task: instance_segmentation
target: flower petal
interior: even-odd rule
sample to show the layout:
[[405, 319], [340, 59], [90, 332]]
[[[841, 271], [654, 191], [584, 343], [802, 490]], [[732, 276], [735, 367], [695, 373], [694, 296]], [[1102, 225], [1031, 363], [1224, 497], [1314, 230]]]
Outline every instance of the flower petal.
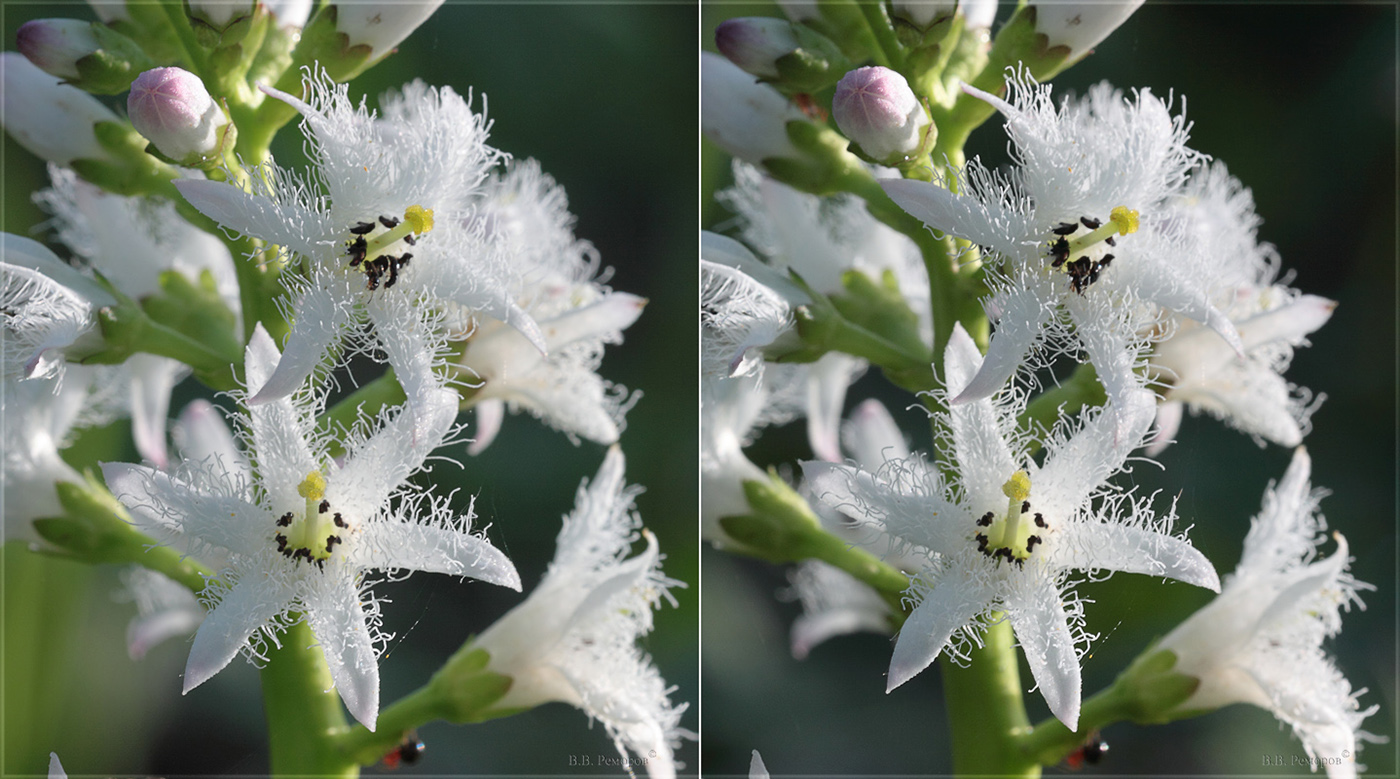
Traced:
[[1026, 355], [1040, 338], [1042, 331], [1054, 315], [1054, 306], [1046, 302], [1047, 294], [1028, 273], [1020, 277], [996, 299], [1000, 311], [995, 332], [989, 342], [987, 352], [976, 374], [953, 398], [950, 405], [956, 405], [991, 396], [1002, 387], [1023, 363]]
[[355, 561], [358, 566], [382, 570], [399, 569], [426, 571], [468, 577], [520, 591], [521, 581], [513, 564], [506, 555], [484, 539], [448, 528], [402, 521], [372, 521], [364, 523], [356, 541]]
[[1044, 465], [1033, 479], [1032, 488], [1050, 514], [1068, 518], [1084, 505], [1094, 490], [1122, 467], [1128, 456], [1141, 440], [1154, 419], [1156, 406], [1155, 396], [1148, 390], [1136, 390], [1128, 396], [1128, 406], [1115, 409], [1110, 407], [1093, 414], [1072, 437], [1048, 453]]
[[1112, 522], [1091, 521], [1075, 523], [1056, 534], [1054, 547], [1048, 550], [1055, 566], [1090, 571], [1102, 569], [1166, 577], [1219, 592], [1220, 582], [1214, 567], [1205, 556], [1186, 541], [1162, 533]]
[[330, 350], [355, 322], [355, 316], [348, 302], [350, 292], [344, 279], [319, 278], [304, 285], [292, 305], [292, 328], [286, 339], [283, 352], [275, 370], [264, 381], [256, 382], [249, 376], [248, 388], [259, 387], [247, 403], [251, 407], [291, 395], [317, 368]]
[[989, 602], [987, 595], [969, 579], [943, 577], [916, 607], [905, 622], [898, 635], [890, 664], [887, 681], [887, 693], [903, 684], [925, 669], [946, 646], [954, 632], [968, 624], [987, 609]]
[[[320, 464], [306, 442], [313, 437], [314, 419], [307, 413], [301, 412], [289, 396], [284, 395], [257, 405], [249, 401], [248, 419], [253, 448], [256, 453], [261, 482], [275, 511], [284, 511], [298, 506], [305, 499], [297, 494], [296, 487], [304, 477], [320, 468]], [[288, 363], [285, 355], [280, 355], [270, 336], [258, 322], [246, 348], [245, 365], [246, 380], [249, 387], [261, 385], [265, 388], [271, 383], [270, 375], [275, 377], [274, 364], [279, 370]]]
[[369, 627], [352, 571], [340, 566], [332, 566], [324, 575], [310, 579], [315, 584], [306, 595], [306, 619], [319, 642], [335, 686], [351, 715], [372, 732], [376, 725], [379, 702], [379, 679], [377, 662]]
[[[1018, 468], [1006, 443], [1010, 431], [1003, 429], [1000, 413], [988, 397], [953, 406], [950, 410], [949, 420], [958, 470], [967, 489], [969, 504], [979, 507], [997, 506], [1006, 500], [1001, 486]], [[945, 367], [949, 392], [953, 394], [970, 383], [981, 367], [982, 357], [975, 344], [960, 323], [956, 322], [945, 352]]]
[[1008, 616], [1035, 680], [1053, 715], [1073, 731], [1077, 729], [1081, 700], [1081, 679], [1079, 662], [1059, 589], [1049, 582], [1037, 582], [1008, 603]]
[[266, 625], [275, 617], [287, 610], [292, 600], [292, 593], [286, 584], [271, 577], [250, 577], [240, 581], [224, 595], [217, 606], [206, 615], [195, 636], [185, 671], [183, 693], [187, 693], [221, 671], [246, 644], [253, 633]]
[[[232, 184], [210, 180], [178, 179], [173, 183], [185, 199], [199, 211], [224, 227], [237, 233], [256, 237], [305, 255], [315, 255], [323, 243], [335, 235], [338, 229], [330, 220], [328, 215], [299, 202], [281, 203], [262, 194], [249, 193]], [[235, 262], [246, 261], [239, 257]]]
[[138, 452], [161, 469], [167, 468], [166, 426], [171, 392], [186, 370], [183, 364], [175, 360], [138, 352], [126, 362], [130, 372], [132, 430]]
[[503, 422], [505, 411], [505, 402], [498, 399], [485, 399], [475, 403], [472, 407], [475, 411], [475, 417], [477, 425], [475, 437], [469, 444], [467, 448], [468, 454], [474, 456], [480, 454], [492, 443], [499, 432]]

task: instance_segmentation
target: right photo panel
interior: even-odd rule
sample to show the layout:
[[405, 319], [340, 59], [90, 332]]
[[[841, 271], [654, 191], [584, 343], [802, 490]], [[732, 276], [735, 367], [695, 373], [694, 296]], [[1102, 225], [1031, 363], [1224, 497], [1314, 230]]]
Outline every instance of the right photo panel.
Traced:
[[705, 775], [1039, 775], [1043, 772], [1198, 775], [1392, 774], [1396, 773], [1396, 8], [1370, 5], [806, 1], [701, 6], [701, 770]]

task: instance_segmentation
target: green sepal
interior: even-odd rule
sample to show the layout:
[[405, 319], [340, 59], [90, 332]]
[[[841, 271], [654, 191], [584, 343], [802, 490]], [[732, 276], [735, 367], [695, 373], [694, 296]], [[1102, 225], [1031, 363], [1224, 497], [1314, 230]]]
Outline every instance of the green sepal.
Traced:
[[804, 499], [774, 473], [770, 472], [766, 480], [744, 480], [743, 489], [752, 513], [744, 515], [721, 517], [719, 523], [726, 534], [746, 547], [746, 552], [771, 562], [794, 562], [804, 558], [805, 538], [815, 532], [821, 532], [820, 522]]
[[918, 355], [918, 362], [922, 364], [931, 362], [932, 356], [919, 333], [919, 318], [900, 291], [897, 278], [892, 270], [885, 268], [878, 283], [861, 270], [850, 269], [842, 273], [842, 282], [847, 294], [831, 298], [833, 305], [847, 319], [899, 346], [910, 354]]
[[163, 7], [158, 3], [129, 0], [123, 6], [130, 20], [118, 20], [106, 25], [138, 42], [149, 57], [157, 63], [166, 64], [183, 63], [186, 68], [192, 65], [184, 57], [179, 38], [172, 27]]
[[178, 171], [172, 166], [145, 152], [149, 142], [125, 122], [107, 121], [93, 124], [94, 134], [100, 146], [111, 155], [111, 159], [81, 159], [72, 161], [70, 167], [87, 181], [109, 192], [126, 196], [158, 195], [175, 200], [179, 197], [170, 182], [179, 177]]
[[1127, 700], [1123, 711], [1131, 720], [1140, 724], [1159, 724], [1204, 713], [1203, 710], [1178, 710], [1200, 687], [1200, 678], [1174, 671], [1178, 657], [1172, 650], [1149, 650], [1137, 658], [1121, 675], [1115, 686], [1120, 687]]
[[237, 316], [229, 308], [218, 292], [216, 280], [211, 272], [206, 269], [201, 271], [198, 283], [194, 283], [183, 274], [173, 270], [164, 271], [158, 276], [162, 294], [146, 297], [141, 302], [141, 307], [151, 319], [230, 357], [236, 362], [242, 350], [241, 340], [236, 328]]
[[803, 24], [819, 32], [838, 47], [849, 60], [859, 62], [870, 57], [873, 52], [878, 50], [878, 45], [861, 10], [853, 0], [818, 0], [818, 18], [805, 20]]
[[798, 48], [776, 59], [775, 64], [780, 76], [770, 83], [786, 94], [816, 92], [833, 85], [853, 67], [851, 62], [834, 42], [817, 31], [801, 25], [793, 24], [792, 31], [798, 42]]
[[493, 709], [492, 705], [506, 695], [513, 684], [512, 677], [488, 670], [490, 655], [486, 650], [472, 646], [468, 641], [468, 647], [454, 655], [430, 682], [430, 689], [436, 701], [435, 710], [441, 718], [458, 724], [484, 721], [516, 713], [524, 709], [517, 707]]
[[[1042, 82], [1054, 76], [1072, 64], [1066, 60], [1071, 52], [1068, 46], [1050, 46], [1048, 36], [1036, 31], [1037, 9], [1033, 6], [1027, 5], [1020, 8], [1000, 30], [993, 42], [987, 66], [983, 70], [984, 75], [989, 71], [999, 79], [1006, 68], [1022, 63], [1037, 80]], [[995, 94], [1001, 94], [1001, 90], [988, 89], [979, 83], [978, 87]]]
[[45, 540], [75, 557], [89, 563], [127, 562], [131, 559], [133, 547], [143, 549], [151, 540], [131, 529], [124, 506], [89, 474], [85, 484], [63, 481], [55, 482], [55, 491], [65, 512], [65, 516], [36, 519], [33, 524], [39, 535]]
[[793, 120], [786, 123], [787, 136], [802, 156], [795, 158], [771, 158], [763, 160], [763, 165], [772, 177], [801, 191], [818, 195], [830, 195], [846, 191], [845, 183], [855, 168], [864, 171], [861, 161], [848, 150], [849, 140], [829, 127], [804, 120]]
[[127, 36], [101, 23], [93, 22], [91, 29], [99, 44], [99, 49], [78, 59], [75, 64], [80, 76], [65, 82], [94, 94], [113, 95], [127, 91], [135, 78], [145, 71], [155, 67], [155, 63], [136, 42]]
[[[322, 9], [302, 31], [302, 36], [293, 54], [297, 66], [319, 63], [336, 83], [348, 81], [361, 73], [373, 64], [369, 59], [374, 53], [369, 45], [362, 44], [351, 46], [348, 35], [337, 30], [338, 8], [333, 4], [326, 4]], [[300, 95], [300, 74], [297, 68], [289, 72], [297, 78], [293, 89], [283, 90]]]
[[224, 27], [219, 27], [195, 12], [190, 7], [188, 0], [184, 0], [182, 4], [197, 41], [202, 46], [209, 49], [236, 44], [244, 39], [252, 27], [258, 7], [256, 3], [249, 3], [248, 12], [232, 19]]

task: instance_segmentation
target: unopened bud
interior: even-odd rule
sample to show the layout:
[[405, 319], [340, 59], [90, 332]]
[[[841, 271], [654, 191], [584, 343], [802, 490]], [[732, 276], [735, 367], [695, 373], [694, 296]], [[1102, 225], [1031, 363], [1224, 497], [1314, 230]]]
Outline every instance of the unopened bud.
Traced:
[[997, 0], [959, 0], [959, 10], [965, 15], [965, 29], [976, 30], [988, 30], [995, 20], [998, 4]]
[[117, 21], [130, 21], [130, 15], [126, 8], [126, 0], [88, 0], [88, 4], [103, 23], [111, 23]]
[[1049, 48], [1062, 47], [1068, 49], [1066, 63], [1073, 63], [1089, 53], [1091, 49], [1103, 41], [1143, 4], [1144, 0], [1130, 0], [1126, 2], [1104, 3], [1078, 3], [1038, 2], [1031, 5], [1035, 12], [1035, 31], [1046, 36]]
[[254, 2], [250, 0], [190, 0], [187, 5], [191, 17], [209, 25], [215, 29], [222, 30], [241, 18], [251, 16], [254, 10]]
[[761, 164], [766, 159], [780, 157], [794, 158], [801, 156], [789, 139], [786, 128], [787, 122], [806, 119], [804, 115], [781, 94], [770, 86], [756, 82], [752, 76], [719, 55], [704, 51], [702, 55], [702, 133], [734, 156], [754, 164]]
[[369, 60], [374, 61], [387, 54], [421, 25], [434, 13], [444, 0], [426, 0], [426, 2], [373, 2], [369, 3], [341, 2], [336, 4], [336, 31], [347, 36], [349, 47], [364, 46], [370, 50]]
[[179, 68], [167, 67], [146, 71], [133, 82], [128, 101], [128, 112], [134, 127], [164, 155], [182, 164], [192, 164], [213, 154], [220, 147], [222, 130], [229, 122], [198, 76]]
[[40, 19], [24, 23], [17, 32], [16, 43], [18, 50], [34, 64], [49, 74], [63, 78], [72, 79], [78, 76], [77, 60], [97, 50], [100, 46], [92, 30], [92, 23], [74, 19]]
[[886, 160], [897, 155], [906, 155], [915, 151], [923, 140], [923, 132], [930, 120], [903, 76], [888, 68], [874, 66], [852, 70], [838, 83], [833, 102], [833, 115], [839, 128], [873, 160]]
[[820, 11], [816, 0], [777, 0], [777, 4], [786, 16], [794, 22], [800, 23], [821, 18]]
[[892, 15], [905, 21], [921, 29], [927, 28], [937, 21], [952, 17], [959, 4], [954, 0], [896, 0], [890, 4]]
[[74, 87], [62, 84], [58, 78], [43, 71], [18, 52], [4, 52], [0, 57], [0, 69], [3, 73], [3, 88], [0, 92], [0, 113], [6, 131], [23, 147], [40, 158], [62, 165], [68, 165], [75, 159], [104, 159], [110, 156], [98, 142], [93, 126], [100, 122], [118, 122], [118, 117], [90, 95]]
[[715, 33], [716, 46], [725, 57], [748, 73], [765, 78], [777, 78], [779, 74], [776, 60], [796, 49], [799, 45], [789, 21], [768, 17], [748, 17], [727, 20], [719, 25]]
[[314, 4], [313, 0], [265, 0], [264, 5], [269, 12], [275, 17], [278, 27], [285, 28], [300, 28], [305, 26], [308, 20]]

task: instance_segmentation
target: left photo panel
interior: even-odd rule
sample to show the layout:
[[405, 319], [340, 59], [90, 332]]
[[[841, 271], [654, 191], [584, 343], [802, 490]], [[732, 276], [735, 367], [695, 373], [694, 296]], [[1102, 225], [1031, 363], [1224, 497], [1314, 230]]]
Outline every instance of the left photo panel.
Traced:
[[37, 776], [423, 773], [439, 775], [693, 775], [698, 768], [697, 322], [695, 129], [698, 124], [697, 8], [681, 4], [569, 5], [95, 0], [87, 6], [0, 5], [3, 149], [0, 437], [4, 451], [0, 774]]

